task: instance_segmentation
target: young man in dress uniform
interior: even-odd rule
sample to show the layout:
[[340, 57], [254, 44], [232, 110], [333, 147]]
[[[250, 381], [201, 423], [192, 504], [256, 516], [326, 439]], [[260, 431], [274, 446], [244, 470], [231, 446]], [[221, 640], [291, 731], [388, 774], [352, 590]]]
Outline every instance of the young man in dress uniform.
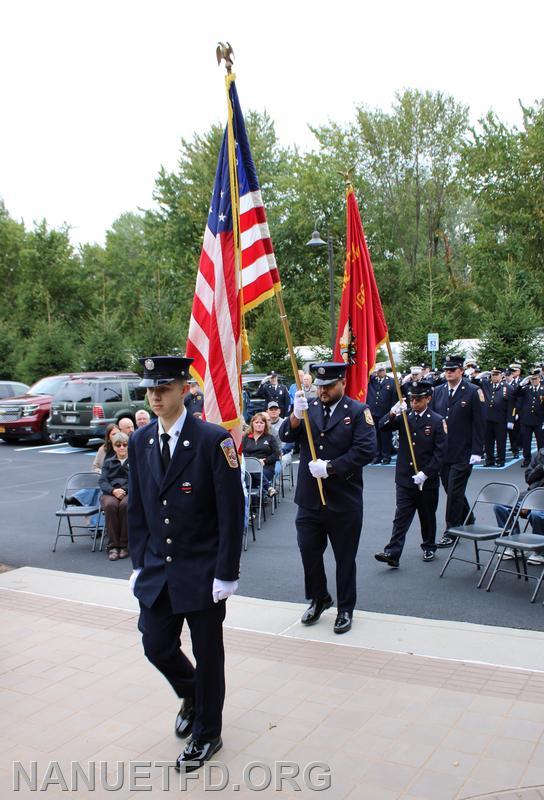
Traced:
[[392, 434], [390, 430], [381, 431], [378, 426], [379, 421], [391, 408], [395, 394], [393, 379], [388, 377], [386, 373], [386, 364], [380, 362], [376, 367], [376, 375], [372, 375], [369, 381], [366, 400], [372, 415], [376, 429], [377, 443], [377, 453], [374, 464], [382, 463], [387, 464], [391, 463], [392, 443]]
[[[316, 373], [317, 399], [308, 403], [302, 391], [296, 391], [293, 411], [280, 428], [280, 437], [285, 443], [300, 442], [300, 460], [295, 498], [298, 509], [296, 520], [297, 538], [304, 569], [306, 598], [312, 602], [300, 621], [307, 626], [317, 622], [323, 611], [333, 606], [333, 600], [328, 591], [323, 559], [323, 554], [330, 539], [336, 562], [337, 613], [333, 631], [339, 635], [350, 630], [356, 599], [356, 557], [362, 525], [363, 507], [363, 491], [362, 468], [374, 459], [376, 448], [375, 426], [369, 407], [344, 395], [346, 363], [324, 363], [311, 366]], [[312, 461], [303, 418], [304, 409], [308, 412], [317, 459]], [[316, 478], [322, 478], [326, 506], [322, 505]]]
[[[447, 356], [443, 367], [447, 382], [435, 388], [431, 403], [431, 409], [446, 420], [448, 432], [446, 453], [441, 471], [441, 481], [447, 495], [446, 508], [446, 527], [462, 525], [470, 509], [465, 493], [467, 484], [474, 465], [481, 463], [483, 450], [484, 412], [485, 399], [481, 389], [463, 379], [463, 358], [459, 356]], [[454, 539], [445, 533], [437, 544], [438, 548], [453, 546]]]
[[447, 428], [445, 420], [427, 408], [433, 392], [432, 386], [427, 381], [413, 382], [408, 392], [412, 410], [407, 417], [418, 471], [415, 473], [402, 414], [405, 403], [397, 402], [379, 423], [381, 428], [399, 431], [399, 450], [397, 458], [395, 478], [396, 486], [396, 509], [391, 538], [384, 551], [375, 554], [375, 559], [397, 569], [407, 533], [417, 510], [421, 528], [423, 560], [427, 562], [434, 560], [436, 548], [436, 512], [439, 496], [439, 477], [445, 453]]
[[[155, 357], [139, 359], [145, 369], [141, 385], [147, 388], [148, 402], [158, 419], [132, 434], [129, 450], [130, 472], [128, 518], [130, 552], [134, 569], [129, 583], [140, 604], [139, 626], [146, 656], [171, 684], [178, 697], [184, 699], [175, 724], [176, 734], [184, 739], [192, 732], [192, 738], [178, 758], [177, 768], [186, 772], [196, 769], [222, 747], [221, 732], [222, 709], [225, 691], [222, 627], [226, 608], [225, 600], [236, 591], [244, 521], [244, 500], [239, 463], [233, 439], [224, 428], [200, 420], [188, 413], [183, 403], [188, 391], [187, 379], [192, 358]], [[196, 668], [180, 649], [180, 636], [185, 620], [189, 626]]]

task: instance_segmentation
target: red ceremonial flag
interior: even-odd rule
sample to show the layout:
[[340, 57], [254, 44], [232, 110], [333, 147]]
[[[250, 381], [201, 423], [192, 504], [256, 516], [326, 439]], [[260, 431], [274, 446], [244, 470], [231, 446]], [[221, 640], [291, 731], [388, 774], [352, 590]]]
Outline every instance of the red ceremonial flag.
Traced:
[[343, 361], [348, 364], [346, 390], [347, 395], [363, 403], [366, 398], [369, 376], [375, 366], [376, 351], [386, 339], [387, 327], [359, 212], [353, 189], [350, 185], [347, 190], [347, 223], [346, 256], [338, 331], [334, 356], [336, 361]]
[[229, 120], [223, 138], [198, 270], [185, 355], [194, 359], [191, 370], [204, 392], [204, 413], [206, 420], [222, 425], [231, 430], [238, 448], [241, 443], [242, 403], [241, 396], [241, 365], [249, 356], [243, 320], [244, 312], [258, 305], [281, 288], [264, 206], [234, 81], [234, 75], [229, 75], [228, 83]]

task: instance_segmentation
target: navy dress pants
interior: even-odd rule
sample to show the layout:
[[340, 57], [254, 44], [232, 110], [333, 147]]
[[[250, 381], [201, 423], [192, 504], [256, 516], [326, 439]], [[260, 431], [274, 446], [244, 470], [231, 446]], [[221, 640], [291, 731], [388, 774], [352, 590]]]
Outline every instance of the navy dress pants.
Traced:
[[[223, 633], [222, 626], [226, 611], [226, 602], [222, 601], [206, 609], [179, 614], [173, 613], [166, 583], [154, 604], [149, 608], [140, 603], [140, 615], [138, 624], [146, 657], [167, 679], [179, 698], [194, 698], [195, 712], [193, 727], [193, 738], [208, 741], [221, 735], [222, 711], [225, 694]], [[196, 667], [181, 650], [180, 636], [185, 619], [189, 627]]]
[[418, 486], [412, 488], [396, 485], [396, 508], [391, 539], [385, 549], [394, 559], [400, 559], [408, 530], [417, 511], [420, 523], [422, 540], [421, 546], [422, 550], [436, 550], [436, 510], [438, 505], [439, 493], [438, 487], [419, 490]]
[[328, 592], [323, 556], [329, 540], [331, 544], [336, 564], [337, 610], [352, 613], [356, 602], [356, 559], [362, 524], [362, 505], [357, 511], [333, 512], [326, 507], [315, 510], [299, 507], [296, 518], [297, 538], [303, 564], [305, 580], [305, 594], [307, 599], [311, 600], [324, 598]]

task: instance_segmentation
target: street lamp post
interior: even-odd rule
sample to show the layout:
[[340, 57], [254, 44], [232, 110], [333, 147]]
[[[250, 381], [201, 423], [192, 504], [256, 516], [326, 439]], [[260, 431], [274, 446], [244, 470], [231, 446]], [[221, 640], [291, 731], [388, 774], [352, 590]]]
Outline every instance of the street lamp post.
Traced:
[[335, 308], [334, 295], [334, 269], [332, 236], [328, 234], [327, 243], [322, 239], [318, 231], [314, 230], [311, 238], [306, 244], [306, 246], [313, 247], [318, 247], [327, 245], [328, 253], [329, 283], [329, 308], [331, 331], [331, 342], [332, 358], [334, 358], [334, 354], [336, 338]]

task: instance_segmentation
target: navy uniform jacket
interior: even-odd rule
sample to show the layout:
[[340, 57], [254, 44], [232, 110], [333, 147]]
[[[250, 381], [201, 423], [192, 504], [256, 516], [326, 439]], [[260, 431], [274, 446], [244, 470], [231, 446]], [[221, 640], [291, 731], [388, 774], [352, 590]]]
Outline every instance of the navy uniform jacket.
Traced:
[[[412, 436], [412, 443], [416, 459], [417, 469], [425, 473], [427, 479], [423, 485], [423, 489], [439, 489], [439, 474], [445, 456], [447, 443], [447, 428], [445, 420], [437, 414], [427, 408], [421, 416], [412, 411], [408, 415], [408, 421]], [[410, 450], [408, 444], [404, 422], [401, 415], [392, 417], [387, 414], [378, 422], [381, 430], [399, 430], [399, 451], [396, 464], [395, 480], [397, 485], [410, 488], [416, 488], [412, 478], [414, 474]]]
[[204, 407], [204, 395], [199, 390], [193, 394], [190, 391], [187, 395], [184, 400], [184, 404], [187, 409], [188, 413], [193, 414], [197, 413], [202, 414]]
[[463, 378], [449, 403], [449, 385], [446, 383], [435, 388], [432, 397], [430, 408], [446, 420], [448, 429], [447, 446], [444, 463], [468, 463], [472, 454], [482, 456], [485, 418], [484, 413], [485, 398], [482, 390], [467, 381]]
[[489, 379], [484, 378], [480, 382], [480, 387], [484, 393], [486, 409], [485, 411], [486, 419], [492, 422], [502, 422], [506, 423], [508, 414], [511, 404], [511, 391], [506, 381], [502, 381], [497, 384], [493, 384]]
[[[374, 460], [376, 452], [376, 435], [374, 423], [368, 406], [343, 395], [331, 416], [327, 429], [323, 431], [323, 407], [319, 400], [310, 401], [308, 412], [317, 458], [330, 461], [335, 473], [322, 481], [326, 503], [329, 510], [341, 512], [359, 510], [362, 506], [362, 492], [363, 488], [362, 467]], [[300, 460], [295, 497], [295, 504], [308, 509], [316, 510], [322, 507], [317, 481], [307, 468], [311, 457], [304, 421], [297, 429], [292, 428], [289, 416], [281, 425], [279, 435], [281, 440], [289, 444], [300, 439]]]
[[366, 402], [370, 410], [373, 417], [381, 417], [390, 410], [396, 401], [396, 394], [393, 379], [387, 376], [381, 381], [375, 376], [371, 376], [368, 385]]
[[537, 425], [544, 422], [544, 384], [540, 383], [535, 390], [529, 382], [523, 386], [518, 385], [514, 391], [513, 396], [513, 405], [512, 414], [509, 415], [509, 421], [513, 420], [513, 413], [519, 414], [520, 423], [524, 425]]
[[238, 578], [244, 520], [244, 500], [240, 469], [232, 437], [222, 428], [187, 414], [167, 472], [163, 474], [156, 420], [130, 436], [128, 511], [129, 550], [135, 568], [143, 568], [136, 581], [134, 594], [146, 606], [151, 606], [167, 582], [173, 613], [181, 613], [205, 609], [213, 605], [212, 588], [214, 577], [230, 582]]
[[290, 407], [291, 401], [287, 387], [279, 382], [275, 387], [268, 381], [260, 385], [256, 393], [256, 396], [265, 400], [265, 411], [269, 402], [274, 401], [278, 403], [280, 410], [280, 415], [283, 417], [287, 416]]

